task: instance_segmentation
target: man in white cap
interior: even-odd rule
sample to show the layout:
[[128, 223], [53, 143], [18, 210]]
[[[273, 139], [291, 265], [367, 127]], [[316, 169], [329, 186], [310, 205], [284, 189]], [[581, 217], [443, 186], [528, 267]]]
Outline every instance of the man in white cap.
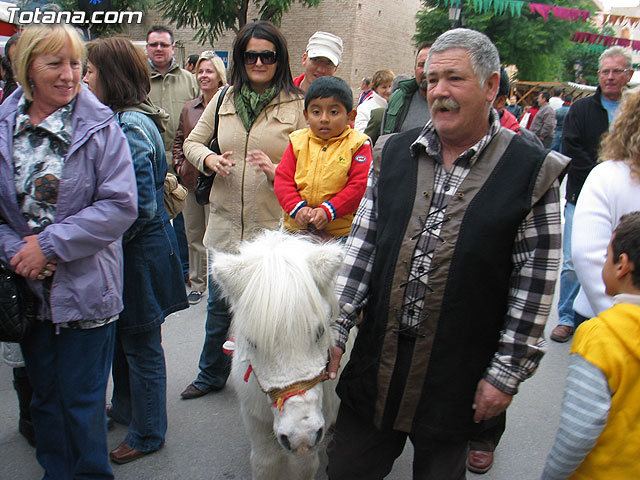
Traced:
[[311, 36], [308, 42], [306, 50], [302, 57], [302, 63], [305, 70], [303, 74], [293, 79], [295, 85], [299, 87], [306, 92], [313, 81], [318, 78], [324, 76], [333, 76], [341, 60], [343, 49], [343, 42], [341, 38], [331, 33], [318, 31]]

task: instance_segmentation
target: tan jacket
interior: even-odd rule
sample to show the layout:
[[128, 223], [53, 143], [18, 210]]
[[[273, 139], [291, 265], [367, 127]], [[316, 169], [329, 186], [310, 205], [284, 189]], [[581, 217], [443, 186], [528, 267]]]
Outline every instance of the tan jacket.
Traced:
[[[220, 107], [219, 116], [218, 141], [222, 153], [229, 151], [233, 152], [230, 158], [236, 165], [230, 168], [230, 174], [225, 177], [216, 175], [210, 195], [210, 213], [204, 243], [207, 248], [229, 252], [235, 252], [240, 241], [251, 239], [264, 229], [273, 229], [277, 227], [282, 215], [282, 210], [273, 191], [273, 186], [264, 173], [245, 163], [246, 154], [249, 150], [258, 149], [266, 153], [274, 164], [279, 163], [289, 142], [289, 134], [305, 126], [303, 96], [293, 96], [282, 92], [267, 105], [259, 115], [248, 133], [236, 113], [233, 101], [233, 86], [226, 94]], [[184, 142], [183, 149], [185, 156], [199, 171], [210, 174], [204, 167], [204, 159], [213, 152], [209, 149], [213, 134], [215, 110], [220, 91], [207, 106], [198, 123]]]
[[160, 74], [152, 65], [151, 72], [151, 89], [149, 96], [154, 105], [163, 109], [169, 114], [169, 121], [166, 130], [162, 135], [165, 150], [167, 158], [167, 164], [172, 170], [172, 149], [181, 111], [186, 102], [197, 97], [199, 93], [199, 89], [195, 76], [186, 70], [180, 68], [175, 62], [164, 75]]

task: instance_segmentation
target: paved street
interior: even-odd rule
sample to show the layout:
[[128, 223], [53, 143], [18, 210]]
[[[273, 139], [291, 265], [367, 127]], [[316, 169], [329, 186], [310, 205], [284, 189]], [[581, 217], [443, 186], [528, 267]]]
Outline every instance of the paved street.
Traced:
[[[249, 443], [244, 431], [234, 393], [230, 388], [195, 400], [185, 401], [179, 399], [179, 393], [196, 376], [198, 359], [202, 344], [206, 306], [204, 298], [200, 304], [168, 318], [163, 331], [168, 371], [168, 399], [169, 427], [165, 447], [160, 451], [127, 465], [113, 465], [117, 480], [206, 480], [250, 480], [249, 455]], [[508, 412], [507, 430], [496, 453], [496, 466], [486, 475], [468, 475], [469, 479], [483, 478], [489, 480], [532, 480], [538, 478], [556, 429], [570, 345], [550, 342], [548, 351], [537, 374], [523, 385]], [[34, 451], [17, 432], [17, 399], [11, 383], [11, 370], [0, 361], [0, 480], [33, 480], [41, 478], [42, 472], [34, 456]], [[392, 480], [407, 480], [411, 478], [411, 449], [409, 445], [387, 479]], [[109, 446], [114, 449], [126, 435], [125, 427], [118, 426], [109, 433]], [[547, 333], [555, 326], [555, 315], [549, 322]], [[326, 478], [322, 471], [317, 478]]]

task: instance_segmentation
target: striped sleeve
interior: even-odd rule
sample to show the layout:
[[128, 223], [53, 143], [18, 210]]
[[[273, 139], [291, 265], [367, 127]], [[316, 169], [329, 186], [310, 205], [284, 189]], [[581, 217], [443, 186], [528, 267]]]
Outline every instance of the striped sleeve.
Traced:
[[542, 475], [542, 480], [550, 480], [565, 479], [572, 475], [592, 449], [606, 425], [611, 404], [611, 394], [606, 376], [600, 369], [586, 360], [580, 355], [576, 353], [571, 355], [568, 375], [563, 400], [560, 422], [553, 445], [547, 459]]

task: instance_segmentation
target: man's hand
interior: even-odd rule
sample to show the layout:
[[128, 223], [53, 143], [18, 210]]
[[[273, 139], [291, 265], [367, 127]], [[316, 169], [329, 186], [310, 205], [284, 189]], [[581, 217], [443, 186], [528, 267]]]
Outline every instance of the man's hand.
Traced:
[[336, 346], [332, 346], [329, 351], [329, 361], [327, 369], [330, 379], [335, 379], [340, 365], [341, 358], [344, 352], [342, 348]]
[[474, 403], [472, 407], [475, 411], [474, 418], [474, 422], [478, 423], [485, 420], [488, 420], [504, 412], [511, 402], [513, 397], [500, 391], [484, 379], [480, 379], [475, 394]]

